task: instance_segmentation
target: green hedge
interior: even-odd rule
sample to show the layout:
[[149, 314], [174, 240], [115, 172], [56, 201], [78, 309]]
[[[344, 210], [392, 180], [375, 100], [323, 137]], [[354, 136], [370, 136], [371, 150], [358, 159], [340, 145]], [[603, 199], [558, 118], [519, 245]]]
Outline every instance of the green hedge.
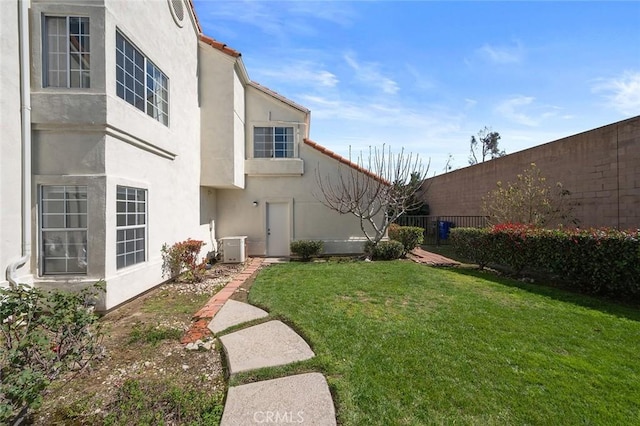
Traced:
[[587, 292], [617, 296], [629, 296], [640, 297], [640, 230], [619, 231], [612, 229], [596, 229], [550, 230], [515, 224], [502, 224], [487, 229], [457, 228], [451, 230], [451, 244], [459, 255], [483, 266], [489, 263], [499, 264], [508, 266], [518, 273], [527, 267], [544, 270], [562, 276], [564, 280]]
[[420, 227], [406, 226], [400, 226], [396, 224], [389, 225], [388, 235], [391, 240], [399, 241], [403, 245], [404, 249], [402, 255], [405, 256], [409, 252], [419, 245], [423, 243], [423, 239], [424, 229]]

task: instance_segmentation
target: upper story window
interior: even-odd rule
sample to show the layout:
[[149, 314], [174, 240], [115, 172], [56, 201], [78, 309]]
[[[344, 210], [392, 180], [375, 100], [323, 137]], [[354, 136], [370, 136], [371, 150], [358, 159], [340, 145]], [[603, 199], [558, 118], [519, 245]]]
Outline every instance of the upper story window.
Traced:
[[254, 127], [254, 158], [294, 158], [294, 136], [293, 127]]
[[169, 82], [167, 76], [147, 58], [117, 30], [116, 35], [116, 91], [118, 96], [163, 124], [169, 125], [168, 86]]
[[44, 56], [43, 60], [44, 82], [44, 87], [90, 88], [90, 34], [89, 17], [70, 17], [46, 16], [44, 28]]

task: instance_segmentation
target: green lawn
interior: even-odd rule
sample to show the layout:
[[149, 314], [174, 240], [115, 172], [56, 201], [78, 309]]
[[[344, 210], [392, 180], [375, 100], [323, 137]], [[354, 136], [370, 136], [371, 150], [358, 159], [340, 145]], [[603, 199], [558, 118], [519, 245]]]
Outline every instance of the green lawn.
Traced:
[[249, 294], [250, 301], [289, 323], [308, 340], [318, 357], [305, 367], [318, 369], [326, 375], [335, 398], [339, 422], [344, 425], [439, 424], [562, 424], [601, 425], [640, 424], [640, 314], [638, 310], [548, 288], [497, 277], [488, 273], [435, 269], [405, 261], [388, 262], [328, 263], [294, 263], [271, 266], [260, 273]]

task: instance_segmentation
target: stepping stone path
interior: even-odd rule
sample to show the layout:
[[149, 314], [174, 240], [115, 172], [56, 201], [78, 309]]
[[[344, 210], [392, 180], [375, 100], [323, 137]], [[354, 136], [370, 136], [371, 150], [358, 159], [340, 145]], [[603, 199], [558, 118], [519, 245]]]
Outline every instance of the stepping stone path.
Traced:
[[217, 334], [231, 327], [242, 323], [252, 321], [269, 316], [267, 312], [263, 310], [248, 304], [229, 299], [226, 302], [215, 316], [208, 326], [212, 333]]
[[267, 367], [278, 366], [309, 359], [315, 356], [308, 344], [292, 329], [280, 321], [270, 321], [265, 323], [257, 325], [220, 337], [221, 342], [227, 355], [230, 374]]
[[324, 376], [319, 373], [308, 373], [232, 387], [229, 389], [222, 419], [221, 426], [236, 425], [245, 425], [267, 423], [294, 423], [308, 425], [336, 425], [334, 405]]
[[[230, 387], [228, 392], [222, 419], [221, 425], [244, 425], [270, 423], [302, 423], [306, 425], [336, 425], [335, 407], [326, 380], [321, 373], [307, 373]], [[219, 337], [225, 351], [230, 374], [306, 360], [316, 356], [308, 344], [292, 329], [280, 321], [272, 320], [242, 329]], [[248, 304], [228, 299], [238, 285], [236, 283], [232, 292], [224, 289], [195, 317], [201, 319], [209, 316], [213, 317], [207, 325], [208, 330], [217, 335], [230, 328], [263, 318], [268, 317], [268, 312]]]

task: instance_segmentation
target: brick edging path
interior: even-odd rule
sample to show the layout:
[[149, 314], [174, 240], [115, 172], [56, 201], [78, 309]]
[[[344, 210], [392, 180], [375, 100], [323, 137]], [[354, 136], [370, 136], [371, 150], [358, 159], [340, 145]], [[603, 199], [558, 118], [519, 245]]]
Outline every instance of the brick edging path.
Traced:
[[212, 319], [224, 304], [245, 281], [254, 275], [260, 269], [263, 264], [264, 258], [250, 258], [245, 268], [239, 273], [207, 302], [192, 318], [193, 322], [180, 341], [183, 344], [195, 343], [196, 341], [205, 339], [211, 335], [208, 325]]

